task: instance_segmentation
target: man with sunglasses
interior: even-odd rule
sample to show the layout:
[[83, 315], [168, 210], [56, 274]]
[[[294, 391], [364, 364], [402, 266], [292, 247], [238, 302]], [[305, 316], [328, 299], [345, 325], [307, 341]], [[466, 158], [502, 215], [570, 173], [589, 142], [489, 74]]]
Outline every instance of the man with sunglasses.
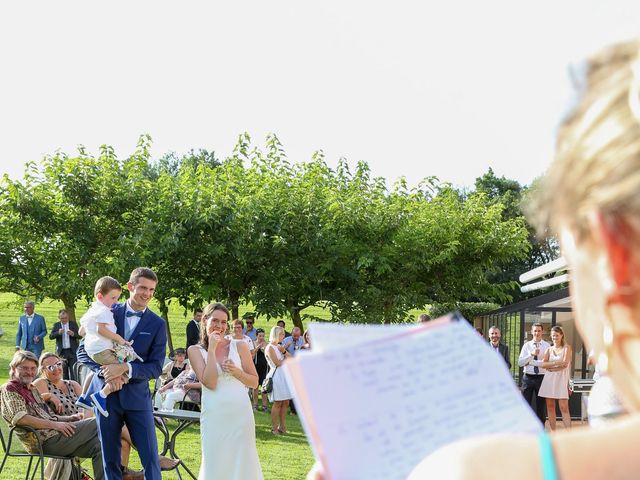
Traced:
[[246, 327], [243, 332], [247, 336], [255, 343], [257, 340], [257, 332], [254, 326], [255, 320], [255, 316], [252, 312], [248, 312], [243, 315], [243, 320], [245, 321]]
[[55, 353], [63, 360], [63, 376], [66, 380], [70, 378], [70, 372], [77, 360], [76, 353], [78, 346], [79, 335], [77, 322], [69, 320], [69, 313], [64, 309], [60, 309], [58, 315], [59, 321], [54, 324], [51, 332], [49, 338], [56, 341], [56, 349]]

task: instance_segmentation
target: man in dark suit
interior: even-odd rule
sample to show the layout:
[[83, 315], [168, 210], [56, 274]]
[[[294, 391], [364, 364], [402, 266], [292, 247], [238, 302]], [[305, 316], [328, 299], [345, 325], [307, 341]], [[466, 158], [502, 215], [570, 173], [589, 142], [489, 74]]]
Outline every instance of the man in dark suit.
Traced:
[[502, 356], [508, 366], [509, 369], [511, 369], [511, 365], [509, 353], [509, 348], [507, 345], [500, 343], [501, 336], [501, 332], [497, 326], [491, 326], [489, 330], [490, 345], [498, 354]]
[[78, 350], [77, 359], [99, 374], [95, 375], [87, 395], [100, 391], [106, 382], [110, 382], [113, 391], [106, 399], [107, 417], [96, 411], [96, 416], [102, 447], [106, 478], [110, 480], [122, 478], [120, 463], [120, 437], [123, 424], [127, 425], [134, 444], [138, 450], [146, 480], [161, 480], [161, 472], [159, 462], [151, 396], [148, 385], [149, 381], [160, 376], [166, 353], [167, 334], [165, 321], [146, 307], [154, 294], [158, 278], [149, 268], [139, 267], [132, 272], [127, 287], [131, 295], [125, 304], [115, 304], [112, 310], [118, 334], [128, 340], [133, 341], [133, 348], [143, 361], [101, 366], [90, 359], [82, 344]]
[[78, 340], [79, 336], [77, 322], [69, 320], [69, 313], [64, 309], [60, 309], [58, 315], [59, 321], [53, 325], [49, 338], [56, 341], [56, 354], [61, 358], [65, 360], [64, 371], [64, 378], [69, 379], [70, 377], [69, 373], [76, 362], [76, 353], [78, 346]]
[[16, 350], [22, 349], [33, 352], [39, 358], [44, 348], [44, 341], [47, 331], [44, 317], [34, 312], [34, 301], [28, 301], [24, 303], [24, 312], [26, 313], [19, 318], [19, 324], [15, 342]]
[[186, 327], [186, 351], [192, 345], [198, 344], [200, 340], [200, 323], [202, 319], [203, 313], [202, 309], [196, 308], [194, 311], [193, 319], [189, 321]]

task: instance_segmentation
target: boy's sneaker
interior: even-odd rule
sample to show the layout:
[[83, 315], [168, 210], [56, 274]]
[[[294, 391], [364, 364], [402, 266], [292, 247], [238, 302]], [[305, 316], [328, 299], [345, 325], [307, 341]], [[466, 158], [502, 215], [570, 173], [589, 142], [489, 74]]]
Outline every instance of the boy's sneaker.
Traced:
[[91, 400], [102, 416], [108, 417], [109, 415], [106, 404], [107, 402], [106, 398], [102, 397], [99, 392], [97, 392], [90, 395]]
[[86, 409], [93, 410], [93, 404], [89, 398], [84, 394], [83, 394], [76, 400], [75, 404]]

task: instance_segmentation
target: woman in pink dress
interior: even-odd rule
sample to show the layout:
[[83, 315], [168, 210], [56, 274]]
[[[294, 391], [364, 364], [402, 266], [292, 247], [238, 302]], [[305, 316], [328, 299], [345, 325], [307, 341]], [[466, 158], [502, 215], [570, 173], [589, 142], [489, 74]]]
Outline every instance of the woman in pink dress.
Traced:
[[551, 330], [551, 338], [553, 345], [545, 351], [542, 367], [547, 369], [539, 391], [539, 396], [546, 399], [547, 410], [549, 425], [552, 431], [556, 428], [556, 400], [558, 401], [563, 423], [565, 428], [569, 429], [571, 425], [571, 421], [568, 404], [569, 392], [568, 385], [571, 368], [572, 350], [570, 346], [566, 344], [565, 337], [563, 330], [560, 326], [553, 326]]

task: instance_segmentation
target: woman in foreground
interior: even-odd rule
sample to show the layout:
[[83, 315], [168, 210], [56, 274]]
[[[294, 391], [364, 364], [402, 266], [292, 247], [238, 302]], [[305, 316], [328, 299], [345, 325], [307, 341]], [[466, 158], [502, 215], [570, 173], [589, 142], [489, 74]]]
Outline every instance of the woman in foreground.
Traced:
[[639, 41], [633, 41], [603, 50], [587, 62], [581, 99], [560, 128], [555, 161], [530, 207], [540, 231], [549, 224], [561, 240], [562, 251], [569, 264], [571, 275], [571, 297], [577, 326], [588, 348], [593, 350], [615, 384], [629, 414], [600, 428], [582, 429], [549, 435], [501, 435], [471, 439], [448, 446], [427, 457], [413, 472], [411, 479], [437, 478], [496, 479], [496, 466], [489, 458], [500, 458], [499, 474], [500, 478], [561, 479], [585, 478], [594, 479], [638, 478], [640, 474], [640, 457], [636, 453], [640, 430], [640, 239], [640, 80]]
[[202, 385], [201, 414], [201, 436], [202, 458], [199, 476], [200, 480], [215, 479], [236, 480], [259, 479], [263, 478], [256, 447], [255, 422], [247, 388], [257, 388], [258, 379], [248, 346], [243, 340], [225, 339], [229, 320], [229, 311], [222, 303], [209, 304], [204, 310], [202, 322], [200, 344], [190, 346], [188, 352], [191, 365]]

